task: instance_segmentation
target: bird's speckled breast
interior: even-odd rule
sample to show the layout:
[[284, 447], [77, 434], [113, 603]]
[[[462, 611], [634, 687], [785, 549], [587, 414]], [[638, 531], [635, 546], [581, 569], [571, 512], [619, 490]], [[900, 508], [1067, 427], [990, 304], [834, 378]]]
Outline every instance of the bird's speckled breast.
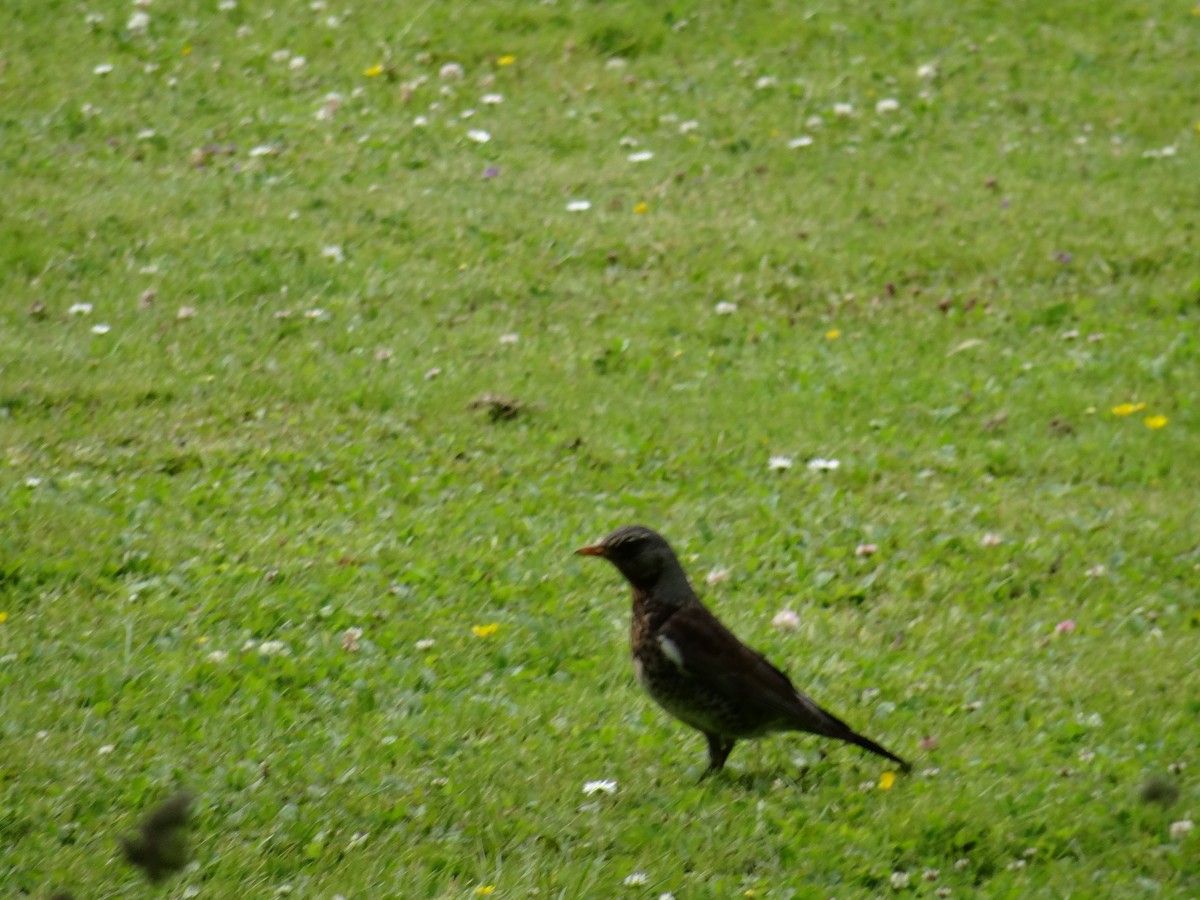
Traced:
[[761, 713], [755, 713], [730, 698], [710, 689], [690, 675], [664, 653], [657, 640], [657, 630], [671, 612], [653, 609], [644, 594], [634, 589], [630, 637], [633, 668], [638, 681], [655, 702], [670, 714], [692, 727], [705, 732], [733, 737], [753, 737], [773, 730], [770, 724], [763, 722]]

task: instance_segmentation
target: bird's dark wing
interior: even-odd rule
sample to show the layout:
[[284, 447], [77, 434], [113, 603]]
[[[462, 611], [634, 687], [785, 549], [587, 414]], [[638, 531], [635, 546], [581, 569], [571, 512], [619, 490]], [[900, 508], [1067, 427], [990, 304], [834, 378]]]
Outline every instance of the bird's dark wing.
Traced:
[[777, 717], [779, 727], [798, 729], [848, 742], [895, 762], [905, 771], [911, 770], [910, 763], [850, 727], [793, 686], [787, 676], [758, 653], [746, 646], [704, 607], [698, 604], [687, 606], [670, 616], [659, 628], [656, 637], [664, 654], [699, 683], [739, 704], [750, 705]]
[[657, 636], [665, 654], [674, 659], [672, 648], [679, 654], [681, 668], [700, 683], [740, 704], [748, 704], [775, 714], [793, 726], [831, 737], [841, 737], [846, 726], [794, 687], [787, 676], [758, 653], [745, 645], [703, 606], [695, 605], [678, 610], [659, 628]]

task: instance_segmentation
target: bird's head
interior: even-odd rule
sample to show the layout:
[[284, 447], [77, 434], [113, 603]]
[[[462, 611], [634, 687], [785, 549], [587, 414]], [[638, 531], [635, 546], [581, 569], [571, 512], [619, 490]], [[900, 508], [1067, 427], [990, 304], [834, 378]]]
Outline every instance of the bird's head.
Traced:
[[628, 525], [617, 528], [596, 544], [583, 547], [575, 551], [579, 555], [603, 557], [616, 566], [633, 587], [645, 590], [651, 589], [666, 577], [682, 576], [682, 570], [672, 549], [662, 536], [650, 529], [639, 525]]

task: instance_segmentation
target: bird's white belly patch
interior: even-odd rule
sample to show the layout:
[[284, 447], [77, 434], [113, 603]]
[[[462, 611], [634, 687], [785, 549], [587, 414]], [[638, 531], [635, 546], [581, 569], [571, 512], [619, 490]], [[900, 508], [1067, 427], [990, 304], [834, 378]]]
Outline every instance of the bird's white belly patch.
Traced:
[[661, 650], [666, 657], [680, 669], [682, 670], [684, 666], [683, 656], [678, 646], [668, 638], [662, 635], [657, 635], [656, 640]]

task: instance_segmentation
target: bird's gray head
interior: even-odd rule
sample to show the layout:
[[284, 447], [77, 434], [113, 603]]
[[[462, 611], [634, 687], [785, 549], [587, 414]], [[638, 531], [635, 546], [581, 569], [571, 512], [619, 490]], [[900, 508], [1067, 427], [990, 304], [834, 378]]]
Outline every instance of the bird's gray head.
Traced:
[[634, 588], [648, 591], [666, 580], [681, 579], [686, 586], [686, 578], [672, 549], [662, 536], [650, 529], [639, 525], [628, 525], [617, 528], [598, 543], [580, 548], [575, 552], [581, 555], [602, 557], [614, 564]]

